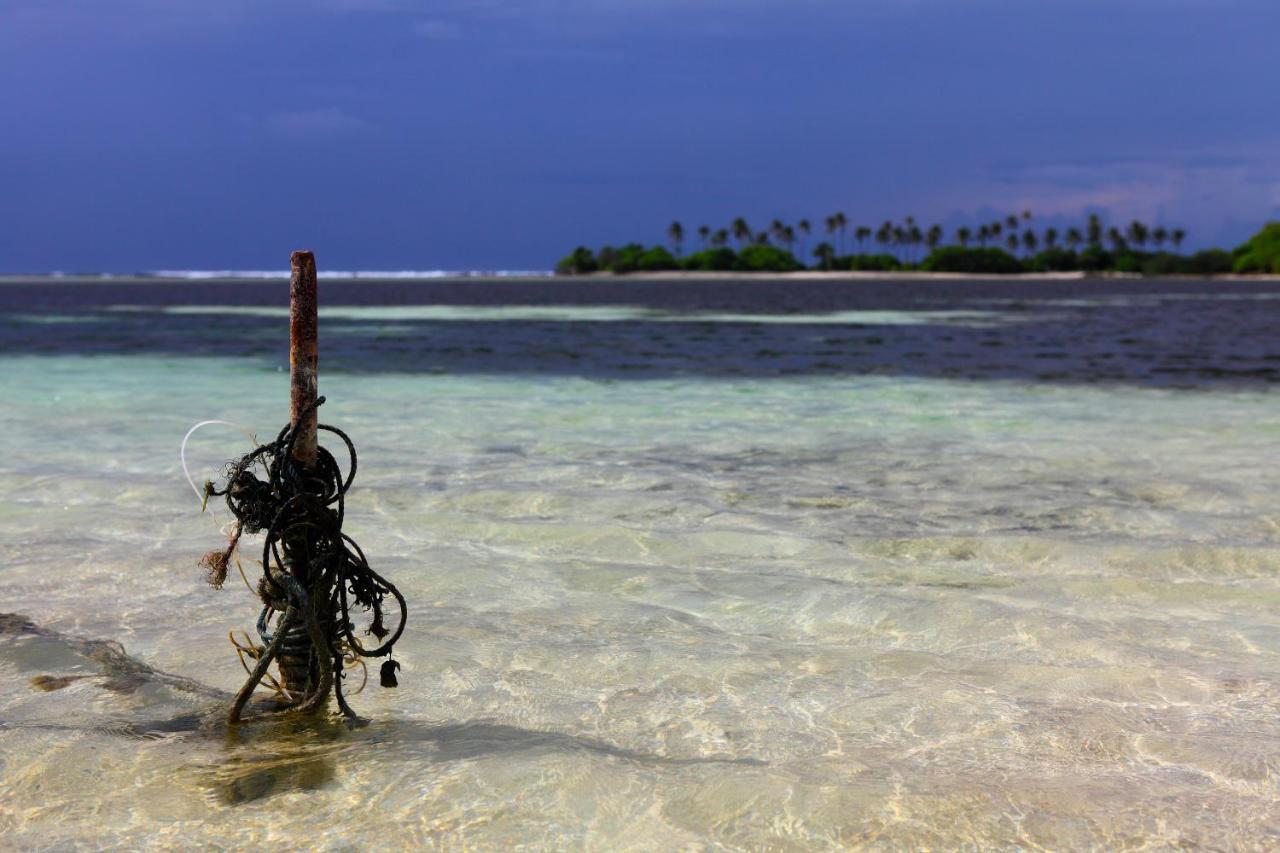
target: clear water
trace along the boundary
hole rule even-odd
[[[262,846],[380,849],[435,843],[450,847],[566,849],[920,847],[1259,847],[1280,845],[1280,465],[1280,401],[1267,368],[1279,361],[1272,294],[1114,285],[942,298],[930,287],[886,300],[790,292],[785,306],[707,296],[699,314],[660,293],[617,305],[528,283],[471,301],[427,290],[408,308],[398,296],[338,291],[322,311],[323,419],[347,429],[362,453],[346,526],[412,602],[399,690],[370,687],[352,701],[374,723],[355,732],[331,722],[204,730],[180,722],[217,702],[148,677],[121,684],[79,639],[117,639],[134,659],[228,692],[244,679],[225,633],[251,627],[257,604],[235,577],[221,592],[203,586],[195,561],[220,538],[180,473],[177,443],[195,420],[226,417],[266,436],[281,425],[287,396],[279,286],[240,284],[235,296],[154,282],[144,291],[65,290],[66,299],[0,287],[0,610],[24,614],[41,628],[0,630],[0,829],[9,847]],[[190,447],[200,477],[249,446],[235,430],[209,428]],[[1147,359],[1100,359],[1127,309]],[[1080,342],[1045,368],[1054,334]],[[1000,355],[965,360],[966,341]],[[57,690],[40,677],[81,676]]]

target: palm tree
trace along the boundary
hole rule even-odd
[[[913,262],[918,253],[916,248],[923,242],[924,236],[920,228],[916,225],[911,217],[907,218],[911,220],[907,232],[907,238],[909,246],[909,256]]]
[[[768,245],[769,241],[769,234],[765,231],[761,231],[756,234],[753,242],[757,245]]]
[[[844,232],[848,222],[846,215],[842,212],[836,212],[832,217],[839,232],[839,243],[838,245],[840,254],[844,255]]]
[[[1095,213],[1088,216],[1086,231],[1087,242],[1090,247],[1101,247],[1102,241],[1103,230],[1099,216]]]
[[[682,244],[684,237],[684,229],[680,222],[674,220],[669,226],[667,230],[667,235],[672,243],[677,257],[681,255],[682,251]]]
[[[1066,233],[1065,241],[1069,249],[1074,252],[1080,244],[1084,243],[1084,238],[1080,230],[1075,227],[1069,227]]]
[[[1053,227],[1047,227],[1044,233],[1044,243],[1048,249],[1052,249],[1056,248],[1058,237],[1058,230]]]
[[[1011,253],[1016,255],[1019,243],[1019,238],[1016,231],[1011,231],[1006,238],[1006,245]]]
[[[1110,227],[1107,232],[1107,240],[1112,243],[1113,248],[1115,252],[1119,252],[1126,248],[1126,242],[1123,235],[1116,227]]]
[[[796,239],[796,235],[794,229],[789,225],[783,227],[779,239],[786,247],[788,252],[793,254],[793,245]]]
[[[777,240],[781,241],[782,234],[785,226],[780,220],[775,218],[771,223],[769,229],[769,233]]]
[[[707,249],[709,237],[711,233],[711,228],[705,224],[698,227],[698,233],[701,240],[703,249]]]
[[[828,215],[824,220],[825,232],[833,238],[839,227],[838,218],[834,215]]]
[[[1151,236],[1157,250],[1162,250],[1163,245],[1168,237],[1168,230],[1162,226],[1158,226],[1153,229]]]
[[[1028,209],[1024,209],[1021,214],[1023,221],[1028,221],[1032,219],[1032,212]]]
[[[816,246],[813,254],[819,261],[820,268],[827,270],[832,269],[832,264],[835,254],[835,250],[829,242],[822,241]]]
[[[981,246],[985,249],[987,243],[991,238],[990,226],[984,224],[979,227],[977,234],[977,237]]]
[[[1129,224],[1126,234],[1127,241],[1138,247],[1140,250],[1144,247],[1149,235],[1149,230],[1147,226],[1141,222],[1135,219]]]
[[[1022,239],[1023,244],[1029,257],[1034,255],[1038,244],[1037,236],[1034,230],[1028,228],[1023,232]]]
[[[966,226],[960,226],[956,232],[956,237],[957,241],[961,247],[966,247],[972,235],[971,229]],[[985,240],[985,233],[980,238]]]
[[[797,224],[800,232],[804,235],[804,239],[801,240],[801,256],[804,256],[805,241],[811,233],[811,224],[808,219],[802,218]]]
[[[1019,225],[1019,220],[1017,216],[1013,214],[1011,214],[1006,217],[1005,222],[1006,227],[1011,231],[1015,231]]]
[[[993,222],[989,227],[989,237],[994,241],[999,239],[1003,231],[1003,224],[999,222]]]
[[[893,239],[893,227],[890,222],[885,221],[876,232],[875,236],[875,240],[880,246],[882,252],[885,251]]]
[[[1185,238],[1186,234],[1185,230],[1179,228],[1175,228],[1170,233],[1170,238],[1176,252]]]
[[[715,231],[711,237],[711,245],[715,248],[721,248],[726,246],[730,236],[728,230],[723,228]]]
[[[745,242],[750,241],[752,234],[752,230],[744,217],[737,217],[732,222],[730,226],[734,239],[738,241],[740,246]]]
[[[858,243],[860,254],[865,251],[864,245],[866,240],[872,236],[872,229],[867,226],[863,225],[857,227],[855,231],[855,236]]]
[[[942,240],[943,234],[943,228],[936,224],[931,226],[925,234],[925,243],[928,249],[932,252]]]

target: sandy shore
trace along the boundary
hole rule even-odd
[[[666,280],[718,280],[752,278],[757,277],[786,280],[877,281],[895,280],[912,281],[1051,281],[1096,280],[1199,280],[1280,281],[1280,275],[1247,275],[1227,274],[1208,276],[1145,276],[1135,273],[1093,272],[1077,271],[1006,274],[906,271],[820,271],[807,270],[787,273],[748,273],[729,271],[673,271],[638,273],[620,277],[612,274],[573,276],[567,278],[595,280],[616,280],[620,278],[636,278]]]

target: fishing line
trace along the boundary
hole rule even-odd
[[[256,660],[231,709],[231,721],[237,722],[246,703],[274,660],[282,673],[281,693],[305,684],[301,695],[287,695],[296,711],[316,710],[332,692],[346,717],[358,719],[343,695],[344,668],[364,658],[388,657],[381,667],[380,680],[384,687],[396,687],[398,663],[390,658],[394,645],[403,632],[407,616],[407,603],[396,586],[372,569],[358,543],[342,530],[346,497],[356,474],[357,454],[352,440],[338,427],[318,423],[318,430],[335,436],[345,446],[349,464],[345,473],[329,449],[318,445],[314,467],[304,468],[293,458],[300,425],[326,398],[320,397],[271,440],[228,464],[220,485],[207,480],[200,498],[221,497],[234,518],[225,548],[207,553],[201,562],[210,584],[221,587],[243,534],[263,533],[261,575],[255,591],[264,604],[256,626],[263,646],[235,644],[242,661]],[[199,427],[226,421],[206,421],[193,427],[183,442],[184,471],[195,488],[185,458],[186,442]],[[363,635],[375,638],[368,644],[357,635],[356,619],[365,614]],[[387,627],[388,604],[397,611],[394,631]]]

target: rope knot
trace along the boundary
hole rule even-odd
[[[343,713],[355,717],[342,695],[343,660],[388,656],[404,630],[408,607],[399,589],[372,569],[356,541],[342,531],[346,496],[356,472],[356,449],[344,431],[321,423],[317,429],[336,435],[346,447],[351,465],[345,476],[333,454],[319,445],[314,468],[304,469],[291,458],[297,431],[295,424],[281,429],[276,438],[228,464],[223,487],[206,486],[206,495],[222,496],[238,523],[226,550],[212,552],[202,561],[211,583],[220,587],[242,532],[263,533],[262,574],[256,589],[265,607],[257,625],[265,647],[231,714],[234,721],[272,659],[278,654],[293,674],[312,672],[308,691],[297,703],[298,710],[318,707],[332,688]],[[352,610],[363,610],[370,619],[365,633],[377,639],[377,647],[367,648],[359,641]],[[391,597],[400,616],[393,632],[386,627],[386,598]],[[382,667],[383,686],[396,686],[394,671],[400,664],[388,660]],[[270,613],[283,614],[274,632],[269,629]]]

